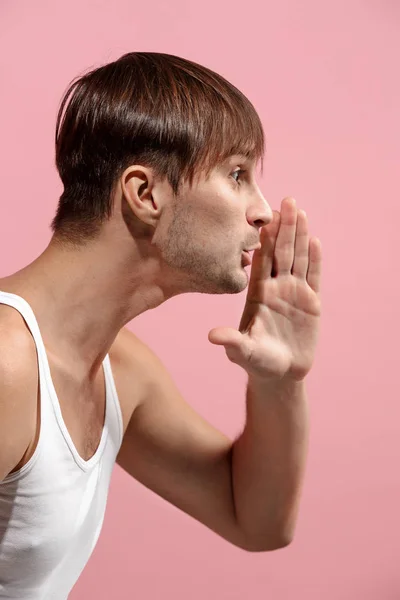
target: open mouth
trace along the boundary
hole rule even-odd
[[[242,251],[243,263],[247,266],[251,265],[252,259],[252,255],[247,251]]]

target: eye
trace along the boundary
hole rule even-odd
[[[242,174],[246,172],[242,169],[238,169],[231,173],[231,177],[236,181],[236,183],[240,184],[240,179]]]

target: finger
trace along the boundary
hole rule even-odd
[[[211,330],[208,335],[208,340],[213,344],[218,345],[222,345],[239,346],[242,341],[242,335],[239,331],[229,327],[218,327]]]
[[[296,231],[297,213],[296,201],[291,197],[283,199],[281,206],[280,226],[276,240],[275,249],[275,256],[274,254],[277,275],[281,275],[290,274],[292,269],[294,257],[294,248]]]
[[[304,210],[298,210],[297,221],[294,252],[294,259],[292,271],[293,276],[306,280],[309,263],[309,242],[308,223],[306,214]]]
[[[261,248],[255,251],[253,255],[251,273],[249,285],[249,290],[259,283],[270,277],[273,267],[273,261],[276,238],[279,229],[280,217],[279,211],[273,210],[273,220],[267,225],[260,230],[260,236]]]
[[[255,257],[256,274],[258,273],[261,279],[265,279],[270,276],[273,268],[275,246],[280,224],[280,218],[281,216],[279,211],[273,210],[273,218],[271,222],[260,230],[260,237],[261,247],[253,257],[253,261]]]
[[[309,246],[309,263],[307,277],[307,281],[310,286],[316,293],[320,293],[321,283],[322,257],[322,252],[321,243],[318,238],[311,238]]]

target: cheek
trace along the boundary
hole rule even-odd
[[[237,197],[232,197],[232,191],[217,192],[210,189],[193,195],[186,199],[184,211],[189,235],[193,235],[192,243],[198,244],[205,243],[212,248],[218,249],[225,254],[229,255],[236,251],[236,248],[240,247],[245,237],[246,216],[243,206]]]

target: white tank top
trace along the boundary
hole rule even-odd
[[[93,456],[86,461],[78,454],[63,420],[56,392],[52,380],[45,348],[36,318],[29,304],[21,296],[0,291],[0,304],[7,304],[20,312],[33,336],[36,345],[39,371],[41,412],[40,435],[37,446],[30,460],[18,471],[7,476],[0,484],[0,598],[27,600],[65,600],[89,559],[99,536],[103,521],[111,475],[122,440],[123,430],[120,408],[108,353],[103,362],[106,391],[105,423],[98,448]]]

